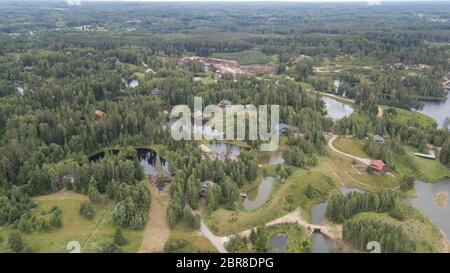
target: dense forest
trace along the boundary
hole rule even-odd
[[[449,71],[450,33],[448,6],[442,3],[422,4],[406,7],[395,3],[372,7],[365,4],[342,4],[246,3],[237,7],[230,3],[199,3],[194,6],[184,3],[84,3],[79,6],[69,6],[64,2],[13,1],[0,4],[0,225],[9,225],[25,234],[61,228],[63,216],[59,207],[50,208],[37,217],[32,215],[38,204],[32,198],[68,189],[87,196],[90,202],[80,203],[80,214],[90,220],[95,212],[91,205],[114,202],[113,223],[118,230],[116,242],[121,241],[120,229],[140,230],[145,227],[153,199],[145,184],[148,180],[136,151],[138,147],[157,147],[170,163],[169,203],[167,210],[167,222],[171,229],[184,220],[194,229],[201,225],[197,211],[203,207],[209,212],[221,208],[233,211],[239,210],[241,189],[261,177],[257,148],[262,140],[244,141],[246,146],[235,159],[215,160],[205,157],[199,147],[202,142],[174,141],[166,127],[172,106],[181,104],[193,105],[194,96],[201,96],[205,105],[230,100],[233,104],[280,105],[280,121],[297,129],[298,134],[288,136],[281,153],[285,165],[308,170],[319,164],[319,157],[327,157],[325,132],[354,136],[360,139],[376,134],[390,137],[380,146],[369,139],[363,149],[371,158],[383,160],[393,171],[397,168],[393,155],[405,155],[404,144],[426,153],[429,145],[441,147],[438,160],[450,168],[450,139],[448,128],[403,118],[403,111],[421,109],[421,98],[441,99],[447,95],[441,83]],[[402,218],[396,191],[385,191],[376,193],[336,195],[328,201],[327,216],[331,221],[344,224],[343,238],[362,249],[366,233],[395,233],[397,237],[380,239],[387,242],[389,252],[414,250],[397,226],[353,219],[360,212],[387,213],[395,218]],[[328,116],[318,91],[343,96],[354,101],[356,113],[335,122]],[[208,67],[198,60],[185,60],[187,56],[215,57],[236,56],[244,73],[221,72],[217,64]],[[267,233],[263,226],[251,232],[250,240],[256,251],[266,251]],[[181,239],[167,241],[165,251],[194,251]],[[243,250],[242,238],[236,237],[228,246],[236,251]],[[291,174],[290,169],[278,167],[277,179],[282,180]],[[104,246],[104,252],[121,251],[117,242]],[[201,197],[201,184],[204,180],[212,182]],[[13,232],[11,242],[20,242],[20,233]],[[103,151],[104,157],[96,161],[89,158]],[[376,118],[381,104],[385,114]],[[20,245],[16,251],[33,251]],[[350,60],[354,66],[347,69],[344,63]],[[338,88],[333,85],[335,79],[340,81]],[[334,68],[337,75],[328,76]]]

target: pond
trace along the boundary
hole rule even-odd
[[[168,161],[158,155],[154,150],[150,149],[137,149],[138,159],[139,157],[140,163],[144,169],[144,173],[147,175],[154,176],[158,174],[158,169],[162,170],[163,174],[168,174],[170,173],[169,169],[169,165]]]
[[[270,241],[269,253],[284,253],[286,250],[288,242],[288,238],[286,234],[277,234],[273,236]]]
[[[157,154],[154,150],[150,149],[136,149],[138,158],[140,161],[140,163],[144,169],[144,173],[147,175],[154,176],[157,174],[157,170],[160,169],[163,171],[163,174],[169,174],[169,163],[164,159]],[[89,162],[94,162],[104,158],[106,153],[111,153],[116,156],[120,150],[116,149],[111,149],[106,151],[102,151],[93,155],[89,157]],[[127,159],[133,159],[132,157]]]
[[[194,123],[193,122],[191,123],[186,125],[186,126],[190,126],[192,134],[202,134],[205,136],[211,137],[212,138],[216,138],[223,137],[224,133],[220,130],[212,127],[209,123],[207,123],[202,126],[198,126]],[[179,118],[170,118],[168,122],[167,122],[162,126],[163,130],[171,130],[172,126]],[[189,127],[185,127],[186,129]]]
[[[258,186],[253,188],[247,192],[247,197],[244,199],[243,204],[244,209],[248,210],[252,210],[256,209],[260,207],[269,199],[274,179],[273,177],[263,177],[261,182]]]
[[[329,97],[323,96],[320,98],[325,102],[326,106],[327,116],[332,118],[334,122],[335,121],[344,117],[351,115],[353,112],[353,108],[347,104],[342,103],[336,100]]]
[[[312,233],[312,242],[311,253],[327,253],[336,246],[336,243],[323,235],[324,234],[318,233]],[[327,202],[322,202],[312,208],[311,215],[311,224],[320,225],[321,221],[325,218],[326,210],[327,206]],[[366,191],[355,188],[347,187],[341,187],[340,190],[342,194],[346,194],[354,192],[364,193]]]
[[[450,238],[450,208],[448,203],[445,197],[450,194],[450,178],[446,178],[434,183],[427,183],[420,181],[416,181],[415,185],[418,197],[414,198],[410,201],[412,206],[420,211],[426,216],[432,220],[437,226],[441,228],[448,238]],[[443,196],[442,203],[436,202],[435,197],[439,196],[439,195]]]
[[[139,85],[139,80],[134,78],[132,79],[126,79],[126,80],[124,79],[123,81],[127,87],[134,88],[138,87]]]
[[[260,161],[261,164],[268,164],[270,165],[283,164],[285,161],[282,156],[282,152],[281,151],[277,151],[275,152],[261,152]]]
[[[450,117],[450,90],[447,95],[447,100],[443,101],[425,100],[421,101],[424,105],[423,109],[419,110],[418,112],[419,112],[432,117],[437,121],[439,127],[442,127],[445,119],[446,117]]]
[[[237,157],[240,153],[240,147],[236,145],[227,143],[213,141],[208,143],[207,146],[213,150],[218,153],[218,155],[217,159],[223,161],[224,161],[227,155],[232,155],[230,156]]]

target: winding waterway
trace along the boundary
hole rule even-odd
[[[336,243],[332,240],[326,237],[320,233],[312,233],[312,242],[311,253],[326,253],[330,252],[330,250],[336,246]],[[320,225],[321,222],[325,217],[327,205],[327,202],[322,202],[312,208],[311,215],[311,224]],[[355,188],[343,187],[339,189],[343,194],[347,194],[353,192],[358,192],[362,193],[365,191]]]
[[[443,206],[438,205],[434,200],[437,194],[441,194],[444,196],[450,195],[450,178],[446,178],[434,183],[427,183],[420,181],[416,181],[415,185],[418,197],[411,199],[411,205],[420,211],[426,216],[432,220],[436,225],[440,227],[442,231],[446,234],[447,238],[450,238],[450,208],[448,202],[443,202],[441,205]]]
[[[437,121],[439,127],[443,127],[442,126],[444,122],[445,118],[450,117],[450,90],[447,95],[447,100],[443,101],[423,100],[422,102],[424,105],[423,109],[419,110],[418,112],[419,112],[432,117]]]
[[[244,199],[243,204],[244,209],[249,210],[254,210],[260,207],[269,199],[273,184],[275,178],[271,177],[263,177],[261,182],[258,186],[253,188],[247,192],[247,197]]]

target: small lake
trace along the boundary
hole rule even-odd
[[[231,144],[227,143],[217,142],[208,142],[207,146],[218,153],[218,155],[217,159],[223,161],[224,161],[227,155],[231,155],[235,157],[237,157],[240,153],[240,147],[236,145]]]
[[[157,170],[160,169],[162,170],[164,174],[169,174],[169,163],[163,158],[158,155],[154,150],[150,149],[136,149],[138,158],[141,164],[144,169],[144,173],[147,175],[154,176],[157,174]],[[112,149],[107,151],[102,151],[93,155],[89,157],[89,162],[94,162],[99,160],[105,157],[106,153],[110,153],[114,155],[118,154],[120,150],[116,149]],[[134,157],[127,158],[131,160]]]
[[[427,183],[420,181],[416,181],[415,185],[418,197],[411,199],[411,205],[420,211],[426,216],[432,220],[437,226],[441,228],[448,238],[450,238],[450,208],[448,202],[441,207],[438,206],[433,200],[436,194],[441,193],[445,193],[450,194],[450,178],[446,178],[434,183]]]
[[[203,136],[207,136],[211,138],[217,138],[222,137],[225,135],[224,134],[221,130],[213,128],[209,123],[207,123],[202,126],[198,126],[194,123],[192,121],[192,123],[182,126],[187,130],[190,126],[192,134],[196,134],[200,135],[203,134]],[[163,130],[171,130],[171,129],[174,124],[179,118],[169,118],[171,119],[162,126]],[[184,126],[189,126],[187,127]]]
[[[342,103],[336,100],[326,96],[322,96],[321,99],[325,102],[326,106],[327,116],[332,118],[334,122],[335,120],[341,119],[352,114],[353,112],[353,108],[347,104]]]
[[[450,90],[447,95],[447,100],[445,101],[441,101],[423,100],[422,103],[424,104],[424,108],[417,112],[419,112],[432,117],[436,120],[439,127],[442,127],[444,121],[446,117],[450,117]]]
[[[287,235],[283,234],[277,234],[273,236],[270,241],[269,253],[284,253],[286,250],[288,242],[288,238]]]
[[[278,164],[283,164],[285,161],[282,156],[282,152],[281,151],[278,151],[274,152],[262,152],[260,158],[260,163],[263,164],[275,165]]]
[[[154,150],[150,149],[137,149],[138,159],[139,157],[140,163],[144,169],[144,173],[147,175],[154,176],[158,174],[158,169],[161,169],[163,172],[163,174],[168,174],[170,173],[169,169],[169,165],[168,161],[158,155]]]
[[[263,177],[261,182],[258,186],[253,188],[247,192],[247,197],[244,199],[243,204],[244,209],[248,210],[252,210],[256,209],[260,207],[269,199],[273,184],[275,178],[271,177]]]
[[[335,247],[336,243],[323,235],[324,234],[318,233],[312,233],[312,242],[311,253],[329,253],[331,249]],[[311,224],[320,225],[321,221],[325,218],[326,210],[327,206],[327,202],[322,202],[312,208],[311,215]],[[345,195],[349,193],[354,192],[364,193],[366,191],[355,188],[345,187],[340,188],[341,193]]]

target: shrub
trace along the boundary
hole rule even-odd
[[[85,217],[90,220],[91,219],[94,217],[94,211],[92,207],[89,203],[85,202],[80,204],[80,208],[79,210],[80,214],[84,216]]]
[[[14,252],[18,252],[22,251],[24,247],[22,237],[19,231],[15,230],[14,230],[9,234],[8,245]]]

